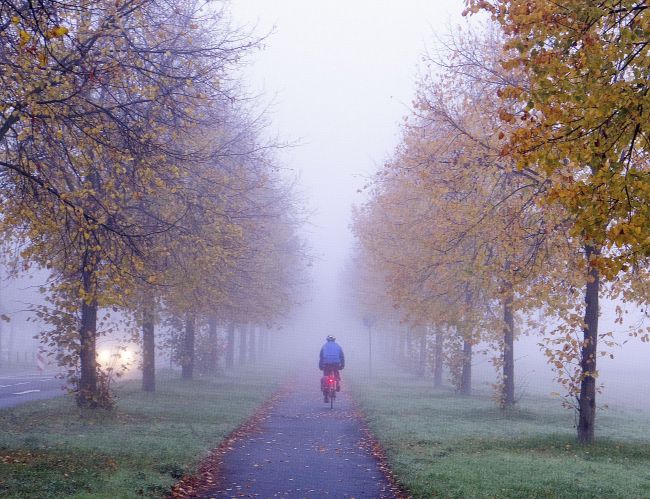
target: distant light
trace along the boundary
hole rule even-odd
[[[124,363],[129,363],[132,361],[134,354],[131,350],[125,349],[121,354],[121,359],[122,357]]]
[[[97,359],[99,363],[103,366],[106,366],[109,362],[111,358],[111,353],[107,350],[100,350],[97,355]]]

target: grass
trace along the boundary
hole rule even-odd
[[[141,391],[137,381],[125,382],[118,390],[118,409],[112,412],[80,411],[69,396],[33,403],[0,411],[0,497],[24,498],[43,497],[102,498],[163,497],[183,474],[194,470],[202,458],[257,408],[275,390],[281,377],[251,370],[228,374],[218,378],[181,381],[176,373],[159,376],[156,393],[146,394]]]
[[[352,376],[354,396],[367,416],[369,426],[384,447],[398,482],[416,498],[444,497],[537,498],[633,498],[650,497],[650,415],[636,411],[602,410],[597,415],[597,444],[586,447],[576,445],[573,413],[560,407],[558,399],[529,397],[519,402],[517,408],[506,413],[498,409],[488,394],[471,397],[460,397],[448,390],[433,390],[430,380],[422,380],[406,374],[391,373],[390,377],[376,376],[370,384],[367,378]]]

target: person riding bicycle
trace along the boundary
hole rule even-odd
[[[321,389],[324,395],[324,402],[328,403],[328,396],[325,387],[325,381],[328,375],[333,374],[337,382],[336,391],[340,391],[340,380],[341,380],[339,371],[343,369],[345,364],[344,354],[342,348],[336,341],[335,337],[329,334],[326,339],[326,343],[321,347],[319,358],[319,367],[323,372],[323,376],[321,379]]]

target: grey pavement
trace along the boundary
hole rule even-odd
[[[56,397],[64,394],[67,392],[61,388],[65,385],[64,381],[55,378],[53,374],[23,373],[0,375],[0,408],[7,408],[16,406],[29,401],[39,400]]]
[[[298,498],[307,497],[366,498],[395,498],[390,485],[380,469],[378,461],[372,454],[370,443],[362,428],[362,422],[354,412],[352,403],[344,385],[332,409],[324,403],[318,387],[319,378],[316,374],[311,382],[299,382],[276,403],[262,423],[260,432],[235,442],[232,447],[224,456],[221,468],[219,487],[202,494],[202,498],[245,497],[283,497]]]

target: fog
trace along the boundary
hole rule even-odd
[[[345,348],[349,364],[366,368],[368,341],[367,331],[350,305],[342,275],[352,253],[353,239],[350,228],[352,206],[364,201],[363,187],[371,176],[391,154],[399,139],[400,121],[408,112],[423,54],[455,24],[465,22],[461,16],[463,0],[406,0],[401,2],[368,0],[315,2],[300,0],[233,0],[230,5],[233,25],[243,25],[264,39],[261,48],[249,57],[241,73],[249,92],[266,103],[271,124],[267,134],[289,145],[276,153],[287,179],[295,180],[309,218],[303,233],[315,258],[309,292],[275,336],[285,361],[315,367],[318,350],[327,334],[334,334]],[[634,310],[622,326],[614,323],[613,303],[603,304],[601,331],[614,331],[621,348],[614,349],[615,358],[600,360],[601,380],[606,387],[600,402],[646,409],[650,391],[649,346],[626,336],[626,327],[640,317]],[[11,317],[11,322],[0,322],[0,350],[20,356],[33,355],[38,347],[33,338],[39,326],[27,321],[29,305],[39,302],[38,289],[46,275],[38,273],[15,280],[5,280],[1,291],[2,313]],[[548,393],[558,389],[538,346],[539,336],[522,336],[515,347],[517,385],[521,395]],[[487,390],[496,377],[488,356],[475,356],[475,387]]]
[[[305,2],[298,0],[274,2],[241,0],[231,2],[234,21],[253,27],[258,34],[269,33],[263,49],[251,57],[244,78],[252,92],[264,95],[270,105],[274,134],[296,146],[282,152],[280,156],[289,176],[296,175],[310,214],[306,237],[317,259],[313,267],[312,294],[299,310],[288,328],[296,333],[296,341],[315,351],[327,334],[334,333],[344,345],[352,343],[358,335],[359,324],[350,323],[343,310],[340,277],[351,251],[353,238],[349,228],[352,204],[364,200],[359,192],[368,178],[391,153],[398,141],[399,122],[408,111],[414,92],[418,65],[425,50],[439,33],[444,33],[451,24],[461,22],[462,0],[404,1]]]
[[[296,176],[311,213],[306,236],[317,259],[313,267],[311,292],[281,332],[285,354],[315,364],[318,349],[327,334],[335,334],[348,353],[349,361],[365,364],[367,357],[367,332],[348,305],[341,278],[344,267],[351,255],[353,238],[349,228],[352,204],[363,202],[363,193],[358,192],[372,173],[389,157],[398,141],[400,120],[408,113],[422,56],[428,50],[455,25],[466,22],[461,15],[463,0],[407,1],[400,2],[364,0],[325,2],[242,0],[231,3],[233,19],[253,28],[259,34],[269,33],[262,50],[254,54],[246,68],[244,78],[253,93],[259,93],[269,102],[273,125],[271,132],[296,146],[280,152],[288,176]],[[647,345],[626,335],[628,325],[639,318],[634,310],[622,326],[614,323],[614,304],[603,303],[601,331],[614,331],[621,347],[613,349],[614,359],[600,359],[601,381],[606,387],[600,399],[601,403],[640,408],[650,407],[645,401],[650,393]],[[538,345],[540,338],[532,334],[521,336],[515,347],[517,385],[520,397],[529,394],[547,394],[558,389]],[[488,356],[476,355],[475,360],[475,387],[489,391],[496,377]]]

